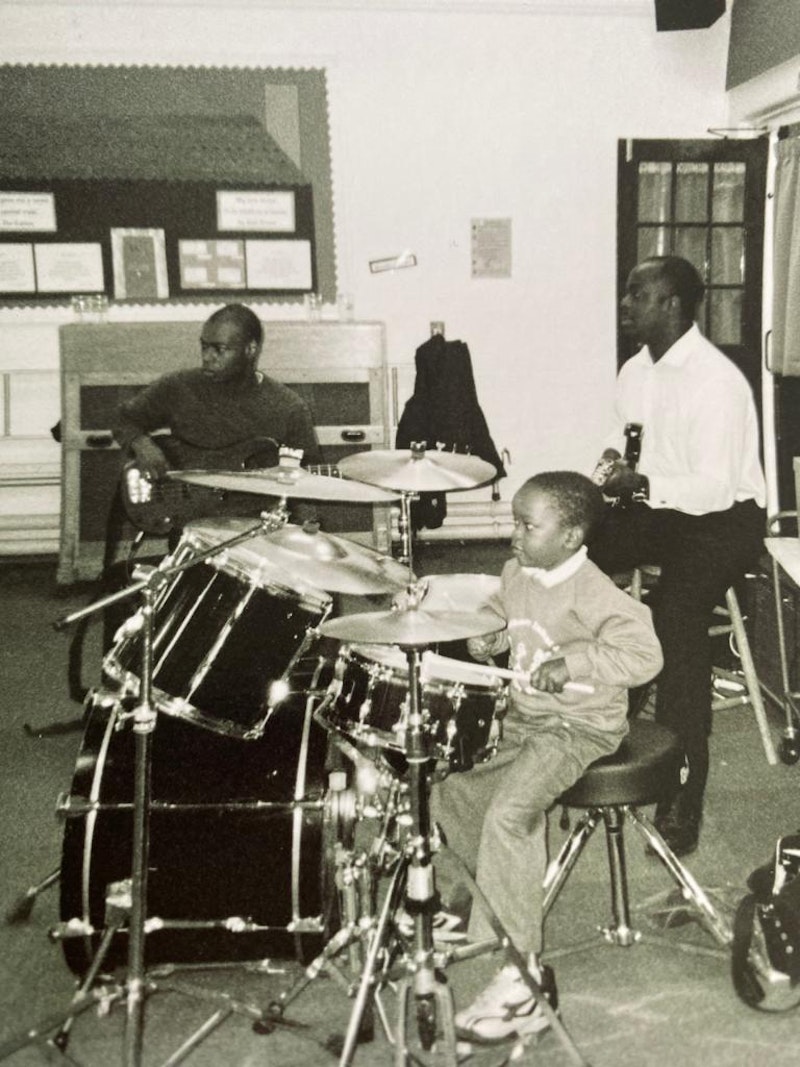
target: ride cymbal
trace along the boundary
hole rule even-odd
[[[409,450],[375,450],[353,454],[339,461],[338,467],[343,475],[373,485],[405,492],[434,492],[468,490],[491,481],[498,475],[493,465],[479,458],[469,455],[413,447]]]
[[[465,639],[502,630],[506,624],[501,617],[489,611],[469,613],[461,613],[441,611],[428,611],[418,608],[362,613],[343,616],[324,623],[319,627],[322,634],[339,640],[360,644],[393,645],[413,647]]]
[[[299,498],[323,501],[351,503],[388,503],[397,499],[398,494],[355,480],[310,473],[303,469],[276,467],[237,471],[178,470],[167,472],[170,478],[214,489],[276,497]]]
[[[263,540],[265,553],[275,562],[293,572],[300,574],[304,580],[325,591],[362,595],[395,592],[403,588],[408,582],[408,569],[390,557],[343,537],[323,532],[313,522],[300,526],[288,524],[274,532],[266,535]]]

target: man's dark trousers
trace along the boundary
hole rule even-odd
[[[681,742],[690,772],[681,793],[681,810],[700,818],[709,764],[708,741],[711,729],[711,643],[708,631],[715,605],[723,603],[727,589],[738,582],[760,557],[765,533],[765,512],[753,500],[741,502],[724,511],[695,516],[669,509],[658,509],[637,503],[626,508],[609,506],[604,520],[589,544],[589,557],[610,576],[643,564],[658,564],[662,571],[649,601],[665,664],[657,680],[656,721],[674,730]]]

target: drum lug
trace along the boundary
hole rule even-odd
[[[92,806],[88,798],[77,796],[63,791],[58,794],[56,801],[55,810],[56,817],[62,819],[78,816],[83,816],[92,810]]]
[[[453,703],[455,712],[458,712],[465,698],[466,692],[463,683],[458,682],[447,690],[447,698]]]
[[[306,918],[298,918],[289,923],[286,928],[291,933],[301,934],[310,933],[321,933],[324,929],[323,923],[321,918],[308,917]]]

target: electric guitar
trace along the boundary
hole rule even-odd
[[[628,467],[635,472],[641,455],[641,441],[643,433],[643,426],[639,423],[627,423],[624,432],[626,440],[625,452],[622,458]],[[592,479],[600,488],[604,486],[614,467],[616,459],[604,457],[598,463],[592,475]],[[636,490],[628,490],[611,499],[612,506],[624,508],[645,498]]]
[[[140,469],[135,459],[123,465],[120,482],[120,494],[126,515],[135,527],[148,535],[165,536],[193,519],[234,514],[241,511],[241,494],[232,494],[227,490],[194,484],[167,477],[154,479]],[[281,450],[272,438],[253,438],[225,449],[226,470],[266,469],[279,464]],[[305,468],[310,473],[338,476],[338,469],[332,465],[319,465]],[[174,460],[174,448],[170,449],[167,438],[159,437],[158,442],[170,462]]]

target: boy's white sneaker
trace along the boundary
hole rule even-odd
[[[511,1037],[523,1037],[542,1033],[551,1027],[551,1019],[533,994],[516,966],[510,964],[503,967],[489,984],[476,998],[470,1006],[455,1015],[455,1024],[458,1037],[479,1044],[490,1044],[506,1040]],[[554,1010],[558,1008],[558,995],[553,971],[549,966],[544,966],[539,984],[547,1001]]]

